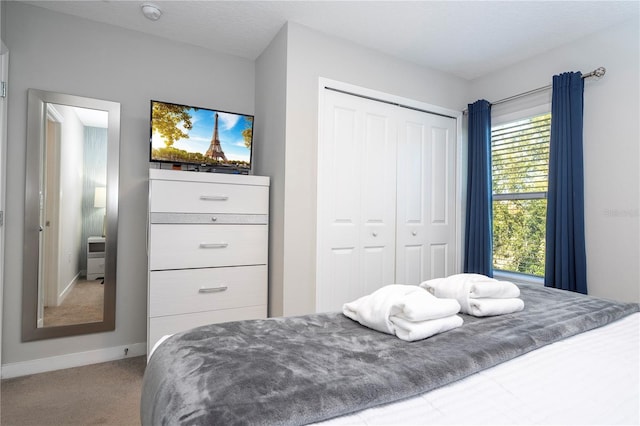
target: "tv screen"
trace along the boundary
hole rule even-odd
[[[151,111],[150,161],[180,165],[189,165],[214,171],[248,174],[251,169],[253,125],[254,116],[151,100]]]

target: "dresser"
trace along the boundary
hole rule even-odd
[[[148,287],[147,354],[162,336],[175,333],[206,324],[239,320],[267,318],[267,287],[269,178],[260,176],[223,174],[156,169],[149,169]]]

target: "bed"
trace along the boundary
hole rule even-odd
[[[141,420],[143,425],[258,424],[515,424],[638,424],[640,420],[640,341],[640,317],[638,304],[615,302],[535,285],[519,284],[526,309],[517,313],[481,318],[463,315],[464,323],[461,327],[419,341],[409,342],[366,328],[337,312],[208,325],[171,336],[155,349],[145,371],[141,401]]]

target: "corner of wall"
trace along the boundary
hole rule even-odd
[[[283,302],[284,292],[283,278],[284,262],[284,193],[285,175],[286,113],[287,42],[288,27],[286,23],[256,61],[255,110],[255,148],[254,155],[255,173],[271,177],[269,223],[269,316],[282,316],[284,312]]]

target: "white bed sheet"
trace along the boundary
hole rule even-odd
[[[636,313],[606,326],[549,345],[441,388],[410,399],[322,422],[318,425],[446,425],[451,424],[518,425],[549,424],[560,425],[583,425],[640,424],[640,313]]]

